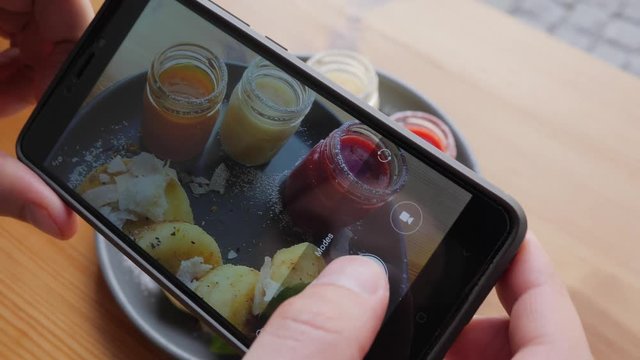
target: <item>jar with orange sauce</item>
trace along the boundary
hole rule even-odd
[[[199,155],[203,150],[219,117],[219,110],[227,90],[228,75],[226,66],[222,60],[208,49],[196,44],[179,44],[166,49],[155,58],[147,75],[147,85],[145,90],[142,125],[142,141],[145,147],[159,158],[177,161],[189,160]]]

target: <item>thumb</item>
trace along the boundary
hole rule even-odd
[[[76,232],[76,219],[74,214],[46,184],[25,166],[12,157],[0,152],[0,216],[8,216],[28,222],[45,232],[53,236],[64,239],[71,237]]]
[[[276,311],[265,326],[244,359],[305,359],[309,360],[320,359],[361,359],[365,356],[375,337],[382,323],[388,302],[389,290],[388,281],[383,268],[371,260],[356,256],[349,256],[334,260],[302,293],[282,304]]]

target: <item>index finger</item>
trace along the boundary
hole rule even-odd
[[[279,307],[264,327],[244,359],[308,359],[362,359],[369,349],[382,323],[388,302],[389,290],[386,276],[379,264],[359,256],[345,256],[332,261],[315,281],[310,284],[302,293],[288,300]]]

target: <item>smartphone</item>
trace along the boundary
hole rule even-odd
[[[364,255],[382,263],[390,281],[390,301],[384,324],[368,356],[372,358],[416,359],[440,358],[477,309],[517,251],[526,231],[525,215],[517,203],[476,174],[432,148],[419,144],[416,137],[390,122],[385,115],[333,85],[294,56],[209,0],[108,0],[36,108],[16,144],[19,158],[39,175],[86,221],[161,285],[183,307],[242,351],[246,351],[277,306],[304,289],[332,259],[347,255]]]

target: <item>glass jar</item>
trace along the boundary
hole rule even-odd
[[[166,49],[154,59],[148,72],[144,98],[142,126],[142,140],[145,147],[159,158],[179,161],[191,159],[203,151],[218,118],[220,106],[226,93],[228,78],[226,66],[220,58],[204,47],[193,44],[179,44]]]
[[[291,77],[262,58],[258,59],[251,63],[233,92],[220,131],[221,144],[226,153],[237,162],[249,166],[261,165],[271,160],[286,142],[297,130],[302,120],[310,110],[315,97],[309,89]]]
[[[301,228],[317,232],[329,231],[350,225],[362,219],[372,211],[381,207],[407,183],[407,165],[405,156],[397,147],[365,126],[357,122],[351,122],[343,125],[315,146],[305,158],[298,163],[284,184],[283,197],[283,205],[295,225]]]
[[[360,98],[373,107],[379,108],[380,104],[379,89],[379,79],[374,67],[369,60],[357,53],[346,50],[330,50],[318,54],[309,59],[307,63],[328,78],[356,96]]]
[[[457,148],[455,138],[452,132],[447,124],[435,116],[428,113],[415,111],[406,111],[393,114],[390,116],[391,120],[395,121],[403,125],[405,128],[443,152],[454,158],[457,156]]]

